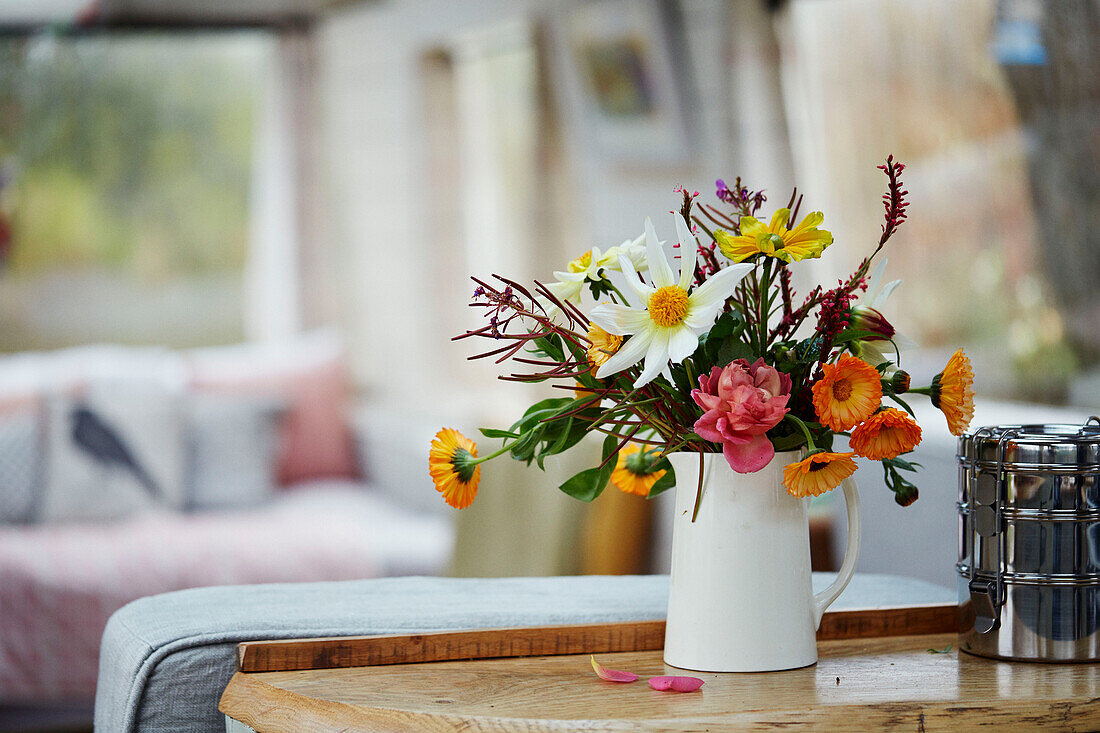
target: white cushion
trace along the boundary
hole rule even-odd
[[[284,403],[277,399],[256,396],[202,393],[189,395],[187,412],[188,452],[187,505],[189,509],[205,510],[257,505],[271,498],[276,492],[276,461],[279,437],[279,420],[285,409]]]

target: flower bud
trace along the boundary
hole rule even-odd
[[[911,384],[911,379],[909,374],[903,370],[898,370],[889,378],[889,387],[892,393],[898,395],[906,393],[909,389]]]
[[[895,502],[902,507],[906,507],[912,504],[918,499],[919,495],[917,487],[910,484],[903,485],[905,486],[894,487],[895,495]]]
[[[852,306],[849,326],[855,330],[871,332],[872,336],[867,336],[865,340],[891,340],[895,334],[896,330],[892,325],[877,309],[862,305]]]

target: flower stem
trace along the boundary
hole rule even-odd
[[[768,294],[770,274],[770,262],[769,258],[765,258],[762,270],[761,286],[759,291],[758,312],[758,323],[760,343],[759,354],[764,357],[767,348],[768,334],[768,313],[769,309],[768,298]]]
[[[699,511],[701,502],[704,474],[704,454],[701,450],[699,453],[699,462],[698,479],[696,497],[691,520],[692,524],[696,521]]]
[[[932,395],[932,387],[927,387],[913,388],[911,387],[908,391],[909,393],[913,393],[925,395]]]
[[[488,455],[480,457],[470,461],[470,465],[476,465],[488,461],[505,453],[511,450],[511,448],[519,441],[517,440],[510,444],[506,444],[496,451]]]
[[[795,423],[801,430],[807,442],[807,446],[810,451],[816,450],[816,446],[813,440],[811,433],[805,423],[800,419],[790,413],[786,413],[785,418]]]

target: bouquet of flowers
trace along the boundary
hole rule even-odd
[[[899,367],[904,340],[878,308],[900,281],[882,284],[885,259],[874,261],[906,218],[907,194],[899,177],[905,166],[890,156],[880,168],[888,179],[879,243],[849,277],[830,289],[816,287],[800,298],[791,285],[791,270],[804,260],[821,257],[834,240],[817,210],[799,218],[803,198],[794,190],[787,205],[764,219],[765,193],[717,180],[716,202],[701,205],[698,192],[676,189],[683,199],[673,216],[676,236],[671,261],[649,218],[642,235],[603,252],[596,246],[554,273],[555,283],[524,285],[495,274],[491,283],[476,278],[472,305],[485,310],[485,325],[455,337],[487,339],[491,348],[472,357],[513,363],[518,370],[500,376],[504,381],[549,382],[570,394],[538,401],[507,429],[481,429],[485,439],[503,441],[499,449],[481,457],[475,442],[452,429],[440,430],[430,448],[429,467],[434,484],[451,507],[466,508],[476,496],[482,463],[504,454],[541,468],[546,457],[566,451],[591,432],[603,434],[602,461],[565,481],[560,490],[585,502],[595,499],[610,481],[622,490],[651,497],[675,485],[667,456],[673,452],[722,453],[734,471],[745,473],[762,470],[778,451],[802,450],[802,458],[783,469],[787,492],[801,498],[831,490],[856,471],[855,455],[880,462],[897,502],[906,507],[918,498],[917,488],[906,476],[920,466],[904,457],[921,441],[921,430],[907,401],[912,393],[926,395],[944,413],[951,434],[962,435],[973,416],[973,371],[961,348],[927,387],[912,387],[910,375]],[[848,436],[849,451],[833,451],[836,435]],[[594,302],[584,306],[585,290]]]

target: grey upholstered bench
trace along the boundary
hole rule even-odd
[[[225,731],[225,721],[217,709],[219,697],[234,671],[234,647],[241,640],[421,632],[454,629],[623,621],[665,618],[668,576],[581,576],[575,577],[490,579],[392,578],[344,582],[211,587],[147,597],[127,605],[112,616],[103,636],[95,714],[96,730],[103,733],[202,731]],[[954,602],[954,592],[922,581],[891,576],[858,574],[832,609]],[[814,588],[823,589],[832,579],[832,574],[814,574]]]

